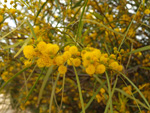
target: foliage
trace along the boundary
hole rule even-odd
[[[26,110],[28,110],[34,113],[53,113],[57,112],[67,113],[80,112],[97,113],[101,112],[108,113],[150,113],[150,96],[149,98],[150,90],[149,76],[150,72],[150,32],[150,1],[146,0],[92,0],[38,0],[14,0],[10,1],[4,0],[4,3],[0,2],[0,72],[1,94],[10,95],[11,102],[11,106],[19,112]],[[10,8],[6,5],[10,4]]]

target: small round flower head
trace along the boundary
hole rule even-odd
[[[105,89],[103,88],[101,88],[100,91],[102,94],[105,93]]]
[[[118,62],[114,61],[115,62],[111,62],[109,65],[109,67],[115,70],[118,70],[118,66],[119,66]]]
[[[69,58],[67,61],[67,64],[71,66],[72,66],[73,62],[73,58]]]
[[[75,58],[74,60],[73,58],[73,64],[76,68],[77,67],[81,65],[81,60],[79,58]]]
[[[4,16],[0,15],[0,24],[3,20],[3,17]]]
[[[55,59],[56,65],[58,65],[58,66],[63,64],[64,62],[64,60],[62,56],[57,56]]]
[[[112,54],[111,53],[110,58],[115,59],[116,59],[116,55]]]
[[[103,64],[99,64],[96,68],[96,73],[99,74],[103,74],[104,73],[106,69],[104,65]]]
[[[13,14],[16,12],[16,9],[10,9],[10,11],[9,12]]]
[[[27,59],[24,63],[25,66],[28,67],[26,66],[31,66],[32,62],[28,60]]]
[[[42,55],[37,61],[38,68],[39,67],[49,67],[53,64],[53,60],[47,55]]]
[[[107,57],[103,56],[100,57],[100,62],[107,63],[108,59]]]
[[[77,54],[78,50],[79,49],[75,46],[71,46],[69,49],[69,52],[74,55],[75,54]]]
[[[150,14],[150,9],[147,9],[143,12],[146,14]]]
[[[69,45],[65,47],[64,50],[65,51],[69,51],[70,46]]]
[[[63,54],[63,57],[65,61],[69,59],[70,57],[71,59],[71,53],[69,51],[65,51]]]
[[[60,47],[56,44],[52,44],[49,49],[50,53],[50,54],[54,55],[58,52],[59,48]]]
[[[95,73],[95,69],[94,65],[90,64],[92,65],[89,65],[86,69],[86,73],[90,75],[94,74]]]
[[[58,70],[60,74],[65,74],[67,71],[67,67],[63,65],[59,66]]]
[[[118,66],[118,71],[122,71],[123,70],[123,66],[121,65]]]
[[[34,57],[35,53],[35,51],[32,45],[27,45],[29,46],[25,46],[23,50],[23,52],[26,58],[31,59]]]
[[[42,41],[37,44],[37,48],[41,53],[45,53],[44,52],[47,47],[47,44],[43,41]]]

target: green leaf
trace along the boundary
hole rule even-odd
[[[42,10],[46,4],[47,4],[48,0],[45,2],[44,3],[39,10],[36,15],[34,23],[35,21],[36,23],[36,20]],[[39,2],[40,4],[40,1]]]
[[[52,91],[50,100],[49,109],[49,113],[51,113],[53,100],[54,95],[56,87],[60,74],[58,74],[54,84],[52,88]]]
[[[53,70],[53,66],[54,68],[53,64],[51,67],[49,67],[45,77],[44,76],[44,80],[40,89],[39,96],[38,95],[38,100],[37,104],[39,105],[40,103],[41,97],[42,99],[43,92],[49,77],[51,74]]]
[[[21,70],[21,71],[17,73],[6,82],[4,83],[0,89],[0,91],[10,82],[23,72],[27,70],[29,67],[27,67]]]
[[[31,30],[32,34],[35,39],[36,41],[37,39],[37,38],[35,34],[32,26],[28,20],[27,21],[27,22]]]
[[[147,100],[141,92],[136,86],[127,76],[122,73],[118,71],[117,72],[119,73],[132,85],[141,96],[149,108],[150,111],[150,106],[148,101]]]
[[[28,43],[32,37],[32,35],[30,35],[30,37],[25,40],[24,43],[17,53],[15,54],[14,58],[15,58],[22,52],[24,48]]]
[[[143,107],[149,110],[149,108],[147,106],[137,99],[136,99],[122,90],[118,88],[115,88],[115,90],[119,92],[129,98],[133,100],[134,100]]]
[[[94,13],[90,13],[92,14],[97,18],[101,20],[103,20],[104,16],[100,15],[99,13],[93,12]]]
[[[40,74],[36,80],[34,84],[28,94],[26,98],[25,102],[26,104],[26,102],[33,91],[35,87],[41,76],[44,70],[44,68],[43,68]]]
[[[55,0],[56,3],[59,9],[60,10],[61,10],[58,0]]]
[[[85,113],[85,110],[83,98],[81,88],[79,79],[75,66],[73,66],[76,77],[78,89],[79,91],[79,95],[82,108],[82,112]]]
[[[110,31],[117,34],[118,35],[122,36],[123,38],[124,36],[124,34],[118,32],[110,28],[105,25],[98,22],[94,20],[88,19],[82,19],[82,21],[88,21],[92,23],[94,23],[100,26],[105,28]],[[134,43],[135,43],[137,42],[132,39],[128,37],[127,38],[127,39]]]
[[[97,94],[98,94],[100,90],[106,83],[106,81],[102,83],[98,88],[89,101],[86,105],[85,108],[85,110],[89,107],[95,98]],[[80,113],[82,113],[81,111]]]
[[[25,41],[20,41],[22,42],[18,42],[12,45],[9,45],[2,48],[5,49],[13,48],[23,43]]]
[[[83,27],[83,22],[82,21],[83,15],[85,11],[85,8],[87,4],[88,0],[86,0],[85,4],[84,5],[83,10],[81,14],[80,19],[78,26],[77,33],[77,37],[76,40],[78,37],[81,41],[80,37],[81,38],[82,31]]]
[[[84,0],[81,0],[77,2],[72,8],[73,9],[79,6],[81,6],[81,2]]]
[[[134,19],[135,19],[136,15],[137,14],[135,14],[130,23],[126,31],[120,44],[118,48],[118,52],[119,51],[121,47],[124,42],[128,32],[132,24]],[[136,13],[139,11],[141,4],[142,6],[142,1],[141,3]]]
[[[150,46],[144,46],[146,47],[142,47],[138,49],[132,51],[126,54],[132,54],[138,52],[149,50],[150,50]]]
[[[4,38],[9,35],[20,27],[27,21],[25,19],[20,25],[8,33],[6,34],[2,37],[0,37],[0,40]]]
[[[107,72],[105,72],[108,86],[108,92],[109,96],[108,105],[110,105],[110,112],[113,113],[113,109],[112,100],[112,96],[111,87],[109,79]]]

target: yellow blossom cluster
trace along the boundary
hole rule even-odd
[[[82,63],[85,68],[87,74],[88,73],[90,75],[95,74],[93,73],[98,74],[103,74],[106,70],[106,68],[110,68],[114,70],[121,71],[122,71],[123,67],[121,64],[120,66],[116,60],[116,56],[113,54],[112,53],[109,57],[107,53],[105,53],[101,54],[101,51],[98,49],[90,47],[88,47],[86,48],[81,53],[83,62]]]
[[[69,45],[64,48],[64,52],[59,51],[59,47],[57,44],[53,44],[49,43],[48,44],[43,41],[42,41],[38,43],[35,48],[31,45],[25,46],[23,52],[25,56],[25,57],[29,60],[25,61],[25,65],[28,65],[32,63],[31,61],[34,60],[36,60],[38,67],[49,67],[53,65],[58,66],[58,72],[61,74],[65,74],[67,71],[67,67],[63,65],[65,64],[65,63],[70,66],[73,66],[78,67],[82,64],[85,69],[86,73],[90,75],[97,74],[103,74],[106,70],[107,69],[111,69],[119,71],[122,71],[123,67],[121,64],[120,66],[116,60],[116,56],[113,54],[112,54],[109,56],[105,53],[102,54],[100,50],[92,47],[88,47],[84,48],[80,51],[79,51],[77,46],[69,46]]]
[[[3,20],[3,17],[4,16],[0,15],[0,24]]]

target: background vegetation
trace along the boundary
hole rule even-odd
[[[61,113],[72,113],[76,112],[91,113],[150,113],[150,95],[150,45],[150,0],[66,0],[15,0],[9,1],[5,0],[0,3],[0,84],[0,88],[1,94],[10,95],[11,104],[10,105],[19,112],[27,110],[36,113],[53,113],[57,112]],[[11,7],[7,7],[9,3]]]

